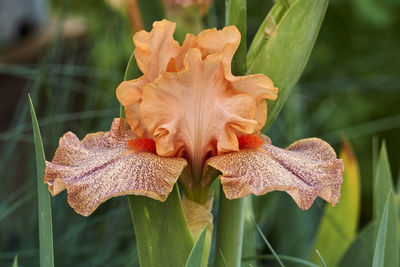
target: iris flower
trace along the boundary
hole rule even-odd
[[[250,194],[261,195],[274,190],[286,191],[301,209],[308,209],[318,195],[333,205],[338,203],[344,168],[342,160],[336,158],[335,152],[329,144],[317,138],[302,139],[283,149],[273,146],[269,138],[259,133],[267,118],[267,99],[276,100],[278,90],[270,79],[262,74],[235,77],[231,72],[231,60],[240,42],[240,34],[235,26],[226,27],[221,30],[212,29],[203,31],[196,36],[188,33],[181,47],[173,37],[175,23],[164,20],[154,23],[151,32],[141,31],[135,34],[133,39],[136,46],[135,55],[138,66],[143,74],[140,78],[123,82],[118,87],[116,93],[118,99],[125,109],[126,119],[115,118],[108,132],[90,133],[81,141],[70,131],[60,138],[59,146],[52,161],[47,163],[44,180],[48,184],[51,194],[55,195],[66,189],[68,193],[68,203],[78,213],[88,217],[101,203],[113,197],[130,194],[146,196],[164,202],[178,180],[183,187],[185,196],[196,203],[207,203],[211,183],[218,175],[227,199],[241,198]]]

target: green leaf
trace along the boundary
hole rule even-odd
[[[185,266],[187,260],[193,246],[193,241],[186,222],[177,184],[164,203],[142,196],[128,196],[135,232],[140,264],[141,266],[166,267]]]
[[[141,70],[138,68],[135,56],[135,47],[133,47],[133,51],[130,58],[125,71],[124,77],[124,81],[125,81],[136,78],[141,76],[142,74]]]
[[[358,224],[360,209],[360,178],[357,160],[348,142],[344,140],[342,143],[342,148],[340,156],[344,161],[345,169],[339,204],[335,207],[328,205],[326,206],[320,222],[313,251],[317,249],[322,253],[327,266],[336,266],[339,261],[355,237]],[[319,263],[320,259],[314,252],[310,259],[315,263]]]
[[[207,262],[202,263],[202,260],[204,248],[205,239],[207,231],[207,229],[209,225],[207,224],[204,228],[202,232],[195,243],[191,251],[188,259],[185,266],[188,267],[194,267],[207,266]]]
[[[37,119],[33,105],[30,96],[28,95],[30,107],[32,121],[34,140],[36,160],[37,176],[38,205],[38,213],[39,235],[40,261],[40,266],[50,267],[54,265],[53,240],[52,227],[52,217],[51,208],[50,195],[48,191],[47,185],[43,183],[43,179],[45,170],[45,156],[41,136],[39,127]]]
[[[350,266],[355,267],[360,267],[371,266],[372,262],[372,258],[374,249],[373,247],[374,243],[374,231],[375,227],[374,223],[370,223],[363,228],[359,233],[356,238],[352,243],[349,248],[345,253],[340,262],[338,266],[342,267],[346,267]]]
[[[135,47],[133,47],[133,51],[130,58],[125,71],[124,77],[124,81],[126,81],[140,77],[143,74],[137,65],[137,64],[135,56]],[[121,105],[120,106],[120,117],[123,118],[125,117],[124,107]]]
[[[138,0],[138,4],[140,11],[141,17],[143,24],[144,28],[146,31],[150,31],[152,29],[152,25],[154,21],[158,21],[163,19],[165,17],[164,12],[163,6],[159,0]]]
[[[246,0],[226,0],[226,11],[225,16],[226,20],[225,25],[235,25],[241,33],[241,41],[239,46],[233,58],[232,65],[232,73],[235,75],[244,75],[246,72],[247,42],[247,27],[246,4]]]
[[[254,197],[250,196],[245,198],[245,202],[244,225],[244,230],[242,248],[242,258],[244,258],[252,256],[257,254],[257,242],[255,233],[255,229],[253,221],[254,216],[253,203],[253,198]],[[247,264],[253,266],[257,266],[257,262],[258,261],[254,260],[250,262],[247,262]]]
[[[289,263],[296,263],[296,266],[304,266],[315,267],[319,267],[321,266],[300,258],[284,255],[278,254],[279,258],[283,261],[285,261]],[[259,259],[275,260],[276,259],[275,255],[271,254],[265,254],[263,255],[255,255],[257,256],[243,258],[243,261],[249,261]]]
[[[375,226],[374,235],[377,239],[380,227],[380,223],[384,215],[384,210],[389,192],[393,192],[394,192],[391,172],[385,143],[382,143],[381,149],[378,161],[376,165],[376,172],[374,180],[374,192],[373,197]],[[397,214],[398,210],[394,197],[393,193],[389,197],[387,225],[387,230],[385,242],[385,266],[399,266],[399,250],[398,223],[399,219]]]
[[[326,264],[319,251],[318,250],[317,248],[315,251],[318,256],[320,260],[320,262],[321,262],[323,267],[326,267]]]
[[[387,197],[386,204],[385,204],[381,220],[380,220],[376,243],[375,244],[375,248],[373,260],[373,267],[380,267],[384,266],[385,258],[385,251],[387,234],[388,220],[388,213],[390,200],[392,193],[392,191],[390,191]],[[391,265],[389,266],[393,266],[395,265]]]
[[[15,267],[18,267],[18,257],[16,254],[14,258],[13,265],[11,266]]]
[[[287,10],[281,1],[277,2],[269,14],[264,21],[254,38],[247,57],[248,74],[262,73],[268,76],[279,90],[277,100],[273,101],[268,101],[268,119],[263,131],[268,129],[276,118],[293,87],[299,78],[308,60],[315,42],[328,5],[329,0],[297,0]]]
[[[222,261],[223,267],[228,267],[224,256],[221,250],[219,250],[219,253]]]

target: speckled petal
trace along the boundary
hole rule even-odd
[[[219,170],[224,174],[220,178],[225,194],[230,199],[240,198],[250,194],[261,195],[275,190],[286,191],[295,201],[300,208],[304,210],[309,208],[317,196],[319,196],[329,202],[334,206],[338,203],[340,195],[340,189],[343,178],[344,166],[342,160],[336,158],[336,154],[331,146],[323,140],[317,138],[301,139],[289,146],[286,150],[278,148],[268,143],[257,149],[244,149],[238,152],[221,155],[208,159],[207,164]]]
[[[163,158],[151,153],[143,152],[134,152],[127,147],[127,141],[135,137],[123,119],[115,119],[109,132],[101,132],[89,134],[81,141],[71,132],[66,133],[60,140],[59,146],[52,161],[46,163],[44,182],[48,184],[51,194],[55,195],[67,188],[69,203],[77,213],[88,216],[103,202],[112,197],[129,194],[142,195],[162,201],[166,199],[186,164],[185,159],[169,158]]]

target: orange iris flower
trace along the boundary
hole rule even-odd
[[[273,146],[268,138],[259,133],[267,118],[267,99],[276,100],[278,90],[269,78],[261,74],[236,77],[231,74],[231,60],[240,42],[240,34],[235,26],[226,27],[219,31],[215,29],[206,30],[197,35],[188,34],[181,47],[173,38],[175,23],[164,20],[153,24],[152,32],[140,31],[134,35],[136,61],[143,74],[140,78],[121,83],[116,92],[118,99],[125,108],[126,119],[114,119],[110,131],[89,134],[81,141],[70,131],[62,137],[52,162],[47,162],[44,180],[53,196],[65,189],[68,191],[68,201],[77,213],[88,216],[103,202],[112,197],[129,194],[142,195],[162,201],[166,200],[178,178],[189,198],[200,203],[208,199],[197,196],[198,192],[207,192],[214,177],[210,173],[215,169],[220,172],[219,178],[227,198],[231,199],[244,197],[250,194],[260,195],[275,190],[287,191],[301,209],[308,209],[318,195],[335,206],[339,199],[344,167],[329,144],[317,138],[301,139],[284,150]]]

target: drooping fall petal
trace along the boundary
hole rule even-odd
[[[300,208],[304,210],[309,208],[317,196],[319,196],[332,204],[333,206],[337,204],[340,196],[340,188],[343,178],[344,166],[342,160],[336,158],[336,154],[331,146],[322,140],[317,138],[302,139],[289,146],[286,150],[278,148],[272,145],[264,138],[267,142],[258,149],[244,149],[238,152],[226,154],[210,158],[207,162],[207,164],[221,171],[222,175],[220,178],[226,197],[230,199],[240,198],[250,194],[261,195],[275,190],[286,191],[295,201]]]
[[[142,195],[150,197],[157,200],[164,201],[172,190],[175,183],[186,164],[185,159],[159,157],[155,154],[144,152],[136,152],[127,146],[127,142],[135,137],[123,119],[114,119],[110,132],[101,132],[89,134],[81,141],[71,132],[66,133],[60,140],[59,146],[52,161],[47,163],[44,180],[49,186],[49,190],[53,196],[66,189],[68,193],[68,203],[74,208],[76,212],[86,216],[90,215],[101,203],[112,197],[129,194]]]

